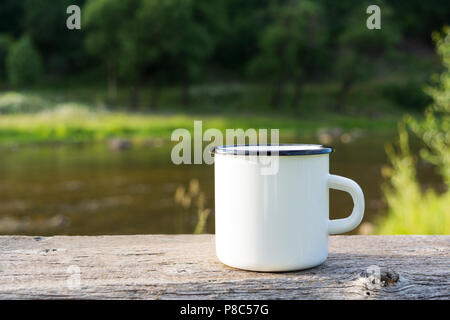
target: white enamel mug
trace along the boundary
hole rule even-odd
[[[328,253],[328,235],[349,232],[360,224],[364,213],[364,195],[359,185],[350,179],[329,174],[329,154],[334,150],[328,146],[293,144],[272,146],[222,146],[214,149],[215,167],[215,212],[216,252],[220,261],[232,267],[255,271],[287,271],[304,269],[319,265],[326,260]],[[350,192],[354,205],[353,211],[348,218],[329,220],[329,188]],[[269,161],[271,170],[267,170]]]

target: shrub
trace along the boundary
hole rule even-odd
[[[390,84],[382,87],[381,91],[384,96],[398,106],[408,110],[415,111],[423,111],[426,107],[431,102],[431,98],[423,92],[423,84],[417,81],[409,81],[402,84]]]
[[[25,36],[23,37],[14,44],[12,46],[7,57],[7,67],[8,79],[11,85],[17,87],[25,86],[34,84],[42,77],[42,61],[38,52],[34,47],[29,38]]]
[[[431,96],[433,103],[425,110],[425,118],[418,120],[407,116],[400,128],[400,151],[395,153],[391,147],[387,149],[391,163],[391,167],[384,168],[383,173],[388,180],[383,189],[384,196],[388,205],[388,215],[379,221],[377,227],[377,232],[384,234],[450,234],[450,228],[450,95],[450,28],[444,28],[444,35],[434,34],[438,53],[442,58],[445,69],[440,76],[436,77],[439,81],[432,87],[427,88],[427,93]],[[417,178],[416,162],[418,158],[431,164],[435,165],[446,186],[446,191],[440,194],[434,190],[421,191]],[[421,141],[425,146],[418,155],[413,155],[410,151],[408,145],[408,134],[405,124]]]
[[[11,92],[0,93],[0,114],[26,113],[31,113],[40,111],[45,109],[49,107],[49,102],[41,97],[37,95],[28,94],[9,91]]]
[[[376,229],[377,234],[450,234],[450,191],[440,194],[433,189],[429,189],[423,192],[417,178],[417,173],[416,166],[418,157],[411,153],[408,144],[408,133],[406,129],[405,123],[401,123],[399,131],[399,151],[396,152],[391,146],[386,149],[391,163],[391,167],[384,167],[382,172],[387,181],[383,186],[383,191],[384,197],[388,206],[388,215],[377,222]]]

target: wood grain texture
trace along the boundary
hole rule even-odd
[[[0,236],[0,299],[50,299],[54,298],[105,299],[113,298],[118,299],[450,299],[450,236],[330,236],[330,252],[328,260],[320,266],[303,271],[283,273],[263,273],[242,271],[225,266],[216,259],[214,248],[214,235],[138,235],[134,236],[68,236],[45,237]],[[379,266],[381,283],[373,282],[370,273],[370,266]],[[76,283],[77,271],[80,271],[80,287],[68,286]]]

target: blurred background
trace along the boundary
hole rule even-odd
[[[450,234],[450,35],[450,2],[443,0],[375,1],[287,0],[2,0],[0,4],[0,234],[81,235],[155,233],[214,233],[214,186],[213,165],[174,165],[171,161],[171,132],[177,128],[193,129],[193,120],[202,120],[204,128],[278,128],[281,142],[332,144],[336,151],[331,156],[331,172],[357,180],[366,194],[366,215],[356,234]],[[352,208],[350,196],[333,190],[331,194],[331,218],[345,217]],[[68,30],[66,8],[73,3],[81,7],[81,30]],[[381,8],[381,30],[368,30],[366,8],[374,3]]]

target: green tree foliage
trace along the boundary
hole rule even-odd
[[[393,83],[382,85],[381,89],[381,93],[388,99],[393,102],[398,106],[410,111],[415,110],[423,112],[426,107],[431,103],[431,97],[425,93],[423,89],[424,85],[422,81],[416,80],[408,80],[397,84]]]
[[[430,43],[431,41],[430,35],[433,31],[441,29],[443,25],[448,24],[450,20],[450,1],[434,0],[425,1],[421,0],[410,0],[406,1],[390,0],[386,0],[389,5],[394,9],[396,16],[396,20],[403,34],[408,37],[414,37],[417,39],[422,39]]]
[[[32,41],[45,58],[44,62],[47,70],[53,74],[58,75],[71,73],[76,71],[87,64],[86,55],[83,49],[83,32],[68,30],[66,26],[66,20],[68,16],[66,10],[69,5],[77,5],[82,6],[85,0],[24,0],[15,2],[21,2],[23,6],[23,16],[20,23],[23,27],[25,33],[29,35]]]
[[[322,8],[313,1],[306,0],[302,1],[292,1],[284,5],[277,5],[271,8],[271,17],[273,21],[262,31],[260,41],[260,53],[253,61],[250,66],[251,73],[262,75],[274,83],[274,90],[271,101],[272,107],[279,107],[282,96],[283,86],[287,80],[295,81],[296,87],[292,105],[295,109],[300,101],[300,93],[303,83],[315,75],[320,68],[324,51],[327,34],[322,13]]]
[[[215,66],[228,76],[233,73],[242,77],[245,75],[248,64],[259,52],[258,41],[261,32],[266,26],[268,13],[271,1],[261,0],[248,0],[244,1],[238,0],[232,0],[220,1],[209,1],[215,4],[214,12],[210,20],[214,20],[215,24],[215,28],[213,29],[215,44],[212,60],[215,62]]]
[[[342,0],[338,1],[334,0],[316,0],[324,9],[325,19],[330,26],[329,31],[330,36],[328,40],[330,46],[335,47],[338,37],[342,32],[346,28],[347,22],[344,18],[348,16],[351,11],[355,10],[355,6],[359,6],[362,4],[354,0]],[[361,12],[361,15],[365,16],[365,10]]]
[[[173,20],[168,19],[172,35],[173,43],[167,46],[167,55],[170,60],[171,68],[175,68],[174,73],[180,79],[183,86],[182,97],[181,97],[183,105],[188,105],[190,101],[190,84],[193,80],[198,78],[202,72],[203,66],[212,51],[213,43],[210,32],[205,24],[210,20],[207,16],[201,14],[195,0],[175,0],[172,8],[167,9],[173,12],[177,6],[179,12],[173,15]]]
[[[108,97],[111,102],[116,101],[117,82],[132,86],[132,104],[137,106],[139,87],[150,86],[156,104],[158,88],[167,85],[182,86],[182,102],[189,103],[190,84],[200,79],[207,81],[249,80],[248,75],[257,75],[257,82],[267,81],[273,86],[272,105],[280,105],[283,88],[294,84],[294,93],[288,102],[296,111],[304,99],[301,93],[304,83],[313,81],[323,73],[331,81],[339,81],[336,110],[341,111],[344,107],[346,98],[356,83],[372,78],[388,52],[399,38],[399,30],[421,48],[430,39],[429,34],[450,19],[450,2],[437,0],[425,2],[418,0],[403,1],[381,0],[360,2],[352,0],[176,0],[1,0],[0,5],[0,33],[15,39],[26,33],[44,58],[45,70],[60,80],[87,74],[104,74],[108,84]],[[66,28],[66,7],[72,4],[80,5],[82,12],[82,30],[73,31]],[[366,26],[366,9],[369,4],[379,4],[382,14],[382,30],[368,30]],[[422,97],[409,98],[407,92],[414,87],[405,87],[388,92],[394,104],[408,104]]]
[[[43,70],[41,57],[38,51],[36,50],[28,36],[25,36],[13,44],[7,57],[7,69],[9,82],[12,86],[19,87],[35,84],[42,76]]]
[[[336,111],[342,111],[345,106],[345,100],[354,85],[357,81],[365,80],[372,73],[375,62],[385,55],[399,41],[400,35],[396,26],[393,20],[393,14],[391,8],[381,1],[373,1],[370,3],[364,3],[352,10],[347,17],[345,28],[339,36],[337,41],[338,47],[338,58],[335,67],[335,72],[340,84],[335,107]],[[364,14],[369,4],[376,4],[381,8],[382,16],[381,29],[368,29],[366,25],[367,14]]]
[[[388,234],[448,234],[450,230],[450,85],[450,28],[446,27],[443,35],[434,34],[438,53],[441,57],[445,68],[441,75],[436,77],[438,81],[436,85],[427,89],[433,101],[426,111],[424,119],[418,120],[408,116],[400,127],[400,152],[395,152],[391,146],[387,150],[392,166],[384,169],[384,176],[389,180],[384,186],[383,191],[388,207],[388,215],[378,222],[377,233]],[[422,191],[418,182],[416,164],[418,157],[422,160],[435,165],[446,186],[446,191],[440,194],[433,190]],[[408,144],[408,134],[405,124],[409,127],[425,146],[417,156],[411,153]]]
[[[85,46],[88,52],[95,56],[100,61],[104,63],[107,71],[108,93],[108,97],[110,101],[114,101],[117,94],[118,64],[122,56],[121,30],[128,21],[134,22],[133,17],[137,7],[138,0],[89,0],[83,10],[83,28],[85,27],[87,31],[87,35],[85,41]],[[124,16],[129,18],[124,20]]]
[[[90,52],[107,62],[110,93],[115,92],[117,74],[132,84],[131,105],[137,107],[139,99],[139,90],[143,82],[150,83],[154,88],[163,81],[172,82],[182,82],[184,88],[183,101],[186,105],[189,101],[189,83],[199,75],[204,61],[212,51],[212,42],[207,25],[208,19],[195,0],[92,0],[87,3],[85,14],[85,22],[88,29],[88,35],[86,39],[86,46]],[[128,18],[122,19],[125,14]]]
[[[2,81],[6,80],[6,59],[12,42],[10,37],[7,35],[0,35],[0,81]]]
[[[203,63],[210,53],[212,48],[212,41],[208,30],[205,25],[206,21],[195,1],[189,0],[141,0],[141,4],[134,17],[134,23],[129,23],[123,31],[122,38],[122,43],[127,59],[122,60],[122,68],[126,74],[131,75],[137,86],[145,79],[156,87],[160,81],[180,82],[183,84],[183,89],[182,103],[189,104],[189,83],[200,74]]]
[[[19,36],[23,30],[23,25],[21,22],[23,15],[23,5],[22,1],[12,0],[2,0],[0,3],[0,33],[6,33],[13,37]]]

